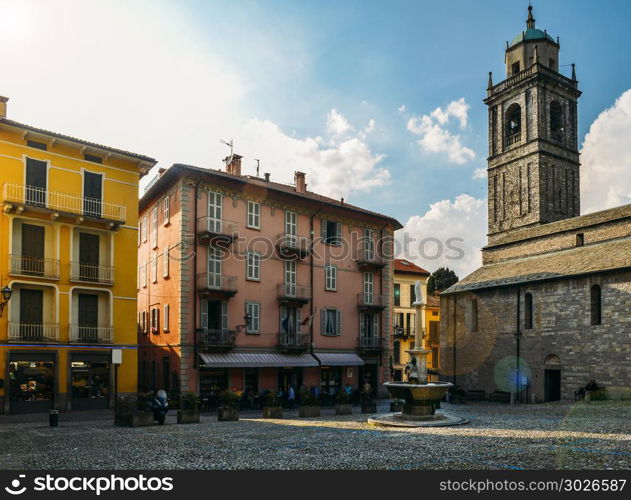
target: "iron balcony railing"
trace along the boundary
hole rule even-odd
[[[364,265],[381,266],[385,265],[385,261],[379,254],[374,246],[364,244],[360,244],[358,252],[357,260],[360,265]]]
[[[213,273],[204,272],[198,274],[197,278],[198,290],[209,290],[231,292],[237,292],[237,277],[233,276],[229,276]]]
[[[415,335],[415,328],[413,327],[404,327],[396,326],[395,324],[394,331],[394,335],[398,337],[410,337]]]
[[[301,256],[306,255],[309,245],[309,239],[306,237],[294,235],[286,233],[282,233],[277,236],[277,245],[280,252],[281,256],[294,257],[297,253]]]
[[[206,216],[202,216],[197,219],[197,232],[202,236],[222,236],[231,240],[236,239],[238,231],[238,226],[237,222],[225,219],[219,219]]]
[[[106,327],[93,326],[77,325],[70,325],[70,342],[93,343],[112,343],[113,333],[113,327],[110,326]]]
[[[59,323],[36,323],[14,322],[9,322],[8,329],[8,335],[9,341],[30,342],[55,342],[59,340]]]
[[[281,283],[277,285],[278,299],[294,299],[304,301],[310,300],[311,292],[311,288],[307,286],[304,286],[291,283]]]
[[[286,332],[281,332],[280,339],[280,346],[284,348],[294,348],[298,349],[307,348],[309,345],[309,340],[310,338],[308,333]]]
[[[9,257],[9,273],[13,275],[21,275],[32,276],[51,279],[59,279],[60,274],[59,272],[60,262],[58,259],[38,258],[12,254]]]
[[[383,295],[379,295],[371,293],[360,293],[357,295],[358,299],[358,306],[362,307],[385,308],[388,303],[388,296]]]
[[[234,346],[236,334],[234,330],[222,329],[210,329],[204,328],[197,330],[198,334],[198,341],[201,346],[210,347],[229,347]]]
[[[114,267],[106,266],[98,266],[82,263],[79,261],[72,261],[70,264],[70,277],[71,281],[76,281],[106,284],[110,285],[114,283]]]
[[[383,349],[383,342],[381,337],[376,335],[360,335],[358,340],[359,348],[363,350],[379,349]]]
[[[521,141],[521,133],[519,132],[507,136],[506,140],[507,146],[509,146],[517,143]]]
[[[5,183],[3,187],[3,201],[25,205],[82,216],[125,222],[126,218],[126,206],[97,199],[78,196],[52,191],[45,188],[20,184]]]

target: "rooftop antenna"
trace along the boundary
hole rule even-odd
[[[220,139],[219,142],[226,145],[230,147],[230,156],[234,155],[233,154],[233,140],[231,139],[228,141],[226,141],[222,139]]]
[[[259,159],[255,159],[256,163],[257,163],[256,170],[256,177],[259,177],[260,161]]]

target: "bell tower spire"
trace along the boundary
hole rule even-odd
[[[532,10],[532,5],[529,4],[528,9],[528,17],[526,21],[527,29],[535,29],[535,18],[533,17]]]

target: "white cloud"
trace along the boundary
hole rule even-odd
[[[487,203],[485,199],[477,199],[467,194],[460,194],[452,200],[444,200],[433,203],[425,214],[410,217],[404,225],[404,229],[397,232],[396,237],[399,248],[399,256],[414,261],[421,266],[431,271],[443,266],[453,269],[461,279],[481,265],[481,248],[486,244],[487,218]]]
[[[328,134],[332,136],[340,136],[353,129],[348,121],[342,114],[338,113],[336,109],[332,109],[329,113],[327,117],[327,122],[326,126]]]
[[[370,119],[367,126],[365,127],[364,132],[367,134],[369,134],[375,131],[376,127],[376,123],[375,119]]]
[[[406,106],[403,104],[397,108],[399,113],[404,113],[406,110]]]
[[[464,97],[450,103],[444,108],[437,108],[429,114],[410,118],[407,123],[408,130],[413,134],[420,136],[417,142],[425,152],[440,154],[445,153],[450,161],[457,164],[463,164],[475,158],[475,152],[462,144],[460,135],[452,133],[447,127],[452,117],[457,121],[461,130],[467,127],[469,105],[465,102]]]
[[[586,134],[581,153],[581,198],[582,212],[585,213],[631,203],[631,89],[623,93],[612,106],[601,113],[592,124],[588,133]]]
[[[376,187],[388,184],[391,172],[381,166],[384,156],[372,153],[367,144],[359,137],[351,137],[332,145],[324,145],[321,137],[308,137],[301,139],[287,135],[274,123],[253,118],[242,127],[239,138],[241,144],[240,153],[247,157],[261,158],[261,172],[270,172],[274,181],[292,183],[295,169],[306,172],[308,189],[334,198],[348,197],[352,192],[367,192]]]
[[[479,179],[486,179],[487,177],[487,168],[481,167],[480,168],[476,168],[473,174],[472,178],[476,180]]]

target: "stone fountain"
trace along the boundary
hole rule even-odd
[[[415,347],[407,352],[412,356],[405,370],[405,380],[401,382],[387,382],[383,384],[393,398],[405,400],[402,411],[382,416],[374,416],[369,419],[369,423],[376,425],[411,427],[421,427],[458,425],[467,423],[468,419],[435,412],[440,406],[440,401],[453,385],[451,382],[428,381],[427,364],[427,357],[432,351],[424,348],[426,303],[423,297],[421,284],[418,280],[415,285],[415,295],[417,299],[413,305],[416,309]]]

